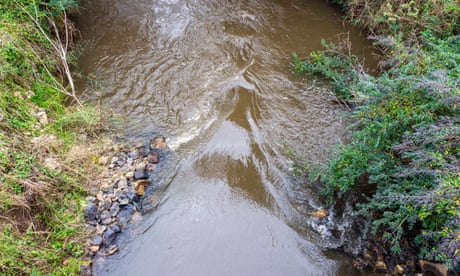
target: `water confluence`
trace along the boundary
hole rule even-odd
[[[80,83],[80,93],[112,107],[128,121],[127,136],[133,139],[148,139],[154,133],[161,133],[167,137],[175,161],[170,164],[158,206],[146,214],[119,240],[121,252],[99,263],[95,275],[352,275],[357,273],[347,258],[323,249],[326,238],[310,227],[312,218],[305,212],[300,212],[291,199],[295,189],[289,169],[292,165],[285,145],[309,162],[323,162],[346,134],[342,108],[333,103],[331,95],[312,80],[299,80],[290,67],[292,52],[304,57],[312,51],[321,49],[320,39],[332,38],[341,33],[348,33],[354,49],[360,54],[368,51],[369,43],[360,32],[343,23],[340,14],[324,0],[292,0],[288,1],[260,0],[233,1],[227,0],[154,0],[122,1],[93,0],[85,2],[79,21],[79,27],[86,42],[85,51],[80,61],[80,71],[88,78]],[[314,211],[317,207],[313,196],[306,197],[302,209]]]

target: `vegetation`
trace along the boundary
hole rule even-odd
[[[365,200],[356,206],[358,215],[366,218],[368,226],[364,231],[366,235],[380,236],[392,253],[400,254],[407,249],[403,242],[419,252],[419,258],[442,263],[452,271],[460,272],[460,110],[460,6],[456,0],[436,1],[354,0],[336,2],[342,5],[352,21],[368,28],[376,44],[384,54],[381,74],[377,77],[367,74],[359,64],[358,58],[350,55],[343,46],[324,43],[326,50],[312,53],[305,61],[294,55],[296,72],[320,75],[330,82],[337,96],[346,101],[360,104],[349,116],[354,120],[350,144],[340,146],[338,154],[321,171],[321,176],[310,171],[310,176],[319,176],[324,184],[324,196],[329,202],[348,193],[364,193]]]
[[[78,103],[69,69],[69,48],[73,39],[72,25],[67,17],[67,12],[76,9],[76,3],[71,0],[49,0],[45,1],[15,0],[0,0],[0,275],[39,275],[51,273],[55,275],[65,275],[78,274],[79,268],[83,261],[85,234],[80,205],[84,198],[88,179],[83,173],[83,169],[91,165],[89,154],[75,158],[68,155],[81,134],[96,134],[105,127],[97,108],[65,104],[72,101]]]

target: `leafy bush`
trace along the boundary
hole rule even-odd
[[[418,29],[418,35],[410,36],[406,34],[391,36],[387,33],[404,32],[397,22],[405,22],[400,15],[401,10],[390,9],[392,1],[375,1],[386,5],[399,20],[385,27],[385,36],[373,36],[377,43],[389,57],[383,62],[386,69],[379,77],[373,77],[366,74],[356,64],[357,59],[346,54],[336,54],[342,50],[329,43],[324,51],[314,52],[304,62],[295,56],[295,67],[298,73],[318,74],[330,81],[338,97],[361,103],[350,115],[355,122],[352,126],[351,142],[340,147],[338,155],[328,163],[321,178],[325,186],[324,193],[329,202],[349,192],[360,193],[363,186],[376,187],[374,193],[368,196],[366,201],[357,205],[357,214],[367,218],[369,225],[368,229],[372,234],[381,236],[394,253],[402,253],[401,240],[415,238],[409,242],[418,245],[420,257],[443,263],[453,270],[460,272],[459,254],[460,236],[460,114],[459,110],[460,92],[460,37],[453,33],[458,23],[451,20],[452,13],[458,13],[458,8],[443,6],[449,12],[439,19],[449,28],[441,32],[427,21],[432,15],[427,9],[438,2],[430,1],[420,6],[414,1],[408,2],[410,9],[419,7],[418,13],[424,13],[422,20],[409,27]],[[360,10],[358,20],[371,20],[360,16],[371,11]],[[356,9],[358,1],[349,1],[350,8]],[[376,20],[376,15],[372,15],[372,20]],[[354,16],[359,12],[354,9]]]
[[[460,16],[460,6],[456,0],[431,1],[417,0],[349,0],[347,1],[337,0],[338,3],[345,6],[348,12],[349,19],[360,25],[368,27],[372,31],[382,34],[398,34],[407,35],[420,32],[426,30],[430,30],[437,34],[445,35],[458,34],[460,30],[460,23],[458,19]]]

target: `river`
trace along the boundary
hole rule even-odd
[[[167,136],[171,151],[167,167],[156,178],[163,182],[157,205],[142,216],[118,241],[122,252],[98,261],[95,267],[95,275],[357,275],[348,258],[337,252],[324,249],[329,241],[310,213],[320,208],[309,192],[300,193],[305,199],[294,200],[299,194],[291,172],[293,164],[291,150],[308,162],[323,163],[346,134],[343,108],[333,102],[333,96],[314,79],[302,79],[294,74],[290,65],[293,51],[303,58],[312,51],[321,49],[320,38],[332,38],[342,33],[347,33],[357,54],[369,56],[369,43],[363,34],[342,22],[340,13],[323,0],[250,0],[240,1],[220,0],[142,0],[136,1],[92,0],[84,3],[79,20],[79,27],[85,42],[85,50],[79,62],[82,75],[87,77],[78,83],[81,96],[110,106],[126,120],[125,139],[147,141],[155,132]]]

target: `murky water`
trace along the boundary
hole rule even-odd
[[[286,150],[286,145],[310,162],[323,162],[345,134],[345,124],[342,118],[343,109],[331,102],[332,97],[312,80],[301,80],[292,73],[289,65],[293,51],[304,57],[309,51],[321,49],[320,40],[348,31],[354,48],[360,54],[370,46],[359,32],[343,25],[339,14],[324,0],[275,1],[271,0],[222,1],[210,0],[154,0],[124,1],[90,0],[81,14],[79,27],[88,46],[80,62],[82,72],[89,80],[79,83],[82,94],[111,106],[128,120],[128,137],[145,139],[158,132],[167,136],[174,160],[158,207],[144,216],[129,233],[121,238],[122,252],[107,259],[96,270],[97,275],[351,275],[355,273],[348,259],[323,250],[326,239],[308,227],[310,218],[295,208],[288,198],[294,186],[289,170],[292,165]],[[314,198],[307,198],[304,208],[314,210]]]

